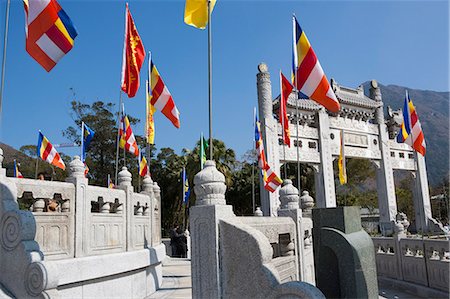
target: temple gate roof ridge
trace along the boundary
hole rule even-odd
[[[379,107],[382,103],[377,102],[368,97],[364,93],[364,88],[361,84],[357,89],[339,85],[335,80],[331,79],[331,85],[339,102],[343,104],[369,109],[375,109]],[[314,111],[319,110],[322,106],[316,102],[304,96],[296,100],[296,91],[293,91],[290,95],[288,99],[287,106],[295,109],[297,100],[299,109],[306,110]],[[278,107],[280,99],[280,94],[273,101],[273,107]]]

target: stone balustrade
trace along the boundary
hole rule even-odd
[[[131,173],[124,167],[119,174],[119,184],[116,189],[112,189],[90,185],[84,175],[84,166],[78,156],[69,164],[69,175],[66,182],[60,182],[13,178],[6,177],[6,171],[1,167],[2,153],[0,148],[0,269],[0,285],[16,297],[42,296],[47,297],[81,296],[94,297],[146,297],[160,287],[162,279],[161,261],[165,255],[165,247],[161,244],[160,203],[160,190],[157,184],[148,177],[144,178],[142,193],[135,193],[131,181]],[[134,284],[143,286],[136,288]]]
[[[404,281],[442,291],[449,293],[449,278],[450,256],[449,250],[450,240],[417,239],[407,238],[397,238],[377,237],[372,238],[375,248],[377,271],[379,277],[387,277],[392,279]]]

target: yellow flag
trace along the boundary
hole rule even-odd
[[[152,144],[154,144],[155,134],[155,129],[154,118],[153,116],[156,110],[156,108],[151,104],[151,100],[152,96],[148,93],[150,83],[148,81],[146,82],[147,86],[146,105],[146,135],[147,143]]]
[[[208,16],[208,0],[186,0],[185,9],[184,22],[187,24],[200,29],[205,29],[209,19]],[[210,12],[212,13],[214,7],[217,0],[210,0]]]
[[[345,132],[341,131],[340,142],[340,153],[338,161],[339,176],[340,184],[342,185],[347,183],[346,165],[344,153],[344,136],[343,138],[344,133]]]

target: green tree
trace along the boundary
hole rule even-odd
[[[113,179],[115,175],[116,145],[118,130],[117,118],[118,116],[113,103],[105,103],[101,101],[97,101],[89,105],[76,101],[71,101],[71,115],[75,125],[67,128],[62,134],[73,142],[80,144],[81,140],[81,123],[85,122],[95,133],[94,137],[91,142],[87,153],[86,162],[89,168],[89,172],[88,176],[90,184],[106,186],[108,173]],[[125,165],[133,175],[133,184],[136,186],[138,182],[137,166],[136,157],[129,153],[126,154],[126,163],[124,165],[123,157],[123,150],[120,150],[120,158],[119,169]],[[139,120],[128,115],[131,125],[137,124]],[[137,143],[143,145],[143,138],[135,133]]]

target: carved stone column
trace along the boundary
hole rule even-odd
[[[413,193],[415,216],[416,230],[422,232],[426,232],[430,230],[429,222],[432,217],[431,206],[430,200],[428,183],[426,166],[425,159],[422,155],[416,152],[414,153],[416,164],[416,171],[414,181],[415,189]]]
[[[196,205],[190,208],[190,221],[192,254],[191,261],[192,283],[192,298],[221,298],[220,272],[219,261],[219,230],[218,225],[220,220],[235,217],[232,210],[232,206],[226,205],[225,198],[225,194],[226,188],[224,175],[217,170],[214,161],[207,160],[203,170],[196,174],[194,178],[194,191],[196,195]]]
[[[149,209],[150,209],[149,214],[151,217],[150,232],[151,230],[150,239],[150,246],[148,247],[154,246],[160,243],[160,239],[157,237],[160,233],[160,225],[158,225],[155,218],[161,219],[155,215],[159,212],[159,206],[157,205],[155,196],[153,190],[153,182],[150,176],[146,175],[143,180],[143,184],[141,193],[148,195],[151,203]]]
[[[267,162],[275,173],[280,177],[280,167],[278,145],[277,121],[273,116],[273,103],[270,76],[267,65],[263,63],[258,65],[257,84],[258,99],[259,115],[259,119],[261,123],[261,132],[264,143]],[[278,195],[278,190],[272,193],[264,189],[264,184],[261,174],[260,176],[260,188],[261,208],[265,216],[276,216],[279,204]]]
[[[88,180],[84,175],[85,167],[79,156],[74,156],[74,159],[69,164],[69,176],[66,181],[75,185],[75,230],[75,246],[74,251],[75,257],[81,257],[87,255],[87,245],[89,242],[90,233],[89,231],[90,227],[89,222],[91,210],[91,203],[87,201],[87,194]]]
[[[125,191],[126,195],[125,199],[126,219],[126,250],[128,251],[132,248],[134,232],[132,229],[134,226],[133,219],[134,221],[134,209],[132,199],[134,189],[132,185],[132,177],[131,173],[126,169],[128,168],[124,166],[118,174],[118,180],[119,188]]]
[[[392,224],[395,219],[397,212],[394,178],[393,175],[393,171],[390,158],[390,150],[388,144],[388,130],[385,124],[381,91],[376,81],[372,79],[370,91],[370,96],[373,100],[378,102],[379,106],[376,111],[376,120],[378,124],[379,134],[379,143],[381,154],[381,159],[378,167],[376,171],[377,175],[377,180],[378,202],[380,213],[380,228],[383,235],[386,235],[392,233]]]
[[[153,239],[156,245],[161,243],[161,193],[160,188],[157,182],[153,182],[153,191],[155,199],[154,215],[153,219],[154,219],[155,226],[156,225],[154,229],[155,233],[156,233],[154,237],[152,237],[152,241]]]
[[[302,210],[302,221],[303,243],[303,260],[302,264],[303,270],[303,280],[312,284],[315,285],[315,277],[314,256],[313,247],[312,232],[313,228],[312,213],[312,209],[314,206],[314,199],[310,196],[308,191],[304,190],[300,199],[301,206]]]
[[[331,152],[330,140],[329,117],[323,107],[318,113],[319,131],[319,150],[321,163],[318,167],[318,171],[315,176],[316,184],[316,199],[317,207],[324,208],[336,207],[335,186],[334,182],[333,159]]]

